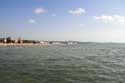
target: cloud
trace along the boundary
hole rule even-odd
[[[80,27],[83,27],[84,25],[85,24],[80,24]]]
[[[37,22],[33,19],[29,19],[28,22],[32,24],[35,24]]]
[[[40,15],[38,14],[42,14],[46,12],[46,9],[45,9],[41,7],[37,8],[34,10],[34,13]]]
[[[106,23],[113,23],[114,22],[125,23],[125,17],[124,16],[116,15],[102,15],[100,16],[94,16],[94,19],[99,20]]]
[[[82,8],[78,8],[74,10],[70,10],[69,13],[73,15],[78,15],[78,16],[82,15],[86,13],[86,10]]]
[[[53,17],[57,16],[55,15],[57,14],[52,14]]]

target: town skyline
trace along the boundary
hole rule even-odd
[[[20,0],[22,1],[16,0],[1,0],[0,3],[0,12],[1,10],[0,17],[0,37],[5,37],[10,36],[13,38],[21,37],[23,39],[33,40],[56,41],[72,41],[93,42],[116,42],[125,43],[125,4],[125,0],[67,0],[38,0]]]

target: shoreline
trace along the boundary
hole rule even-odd
[[[32,46],[37,45],[44,46],[48,44],[39,44],[27,43],[18,44],[16,43],[11,43],[3,44],[5,43],[0,43],[0,47],[3,46]]]

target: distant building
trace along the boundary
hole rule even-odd
[[[76,45],[78,43],[74,41],[70,41],[66,43],[69,45]]]
[[[6,39],[6,43],[11,43],[12,42],[11,37],[7,37]]]
[[[7,43],[7,39],[5,38],[4,38],[4,42],[2,43]]]
[[[19,36],[17,40],[15,40],[15,43],[23,43],[23,39],[22,41],[20,37]]]
[[[10,37],[6,37],[8,38],[1,38],[0,41],[2,43],[12,43],[14,41],[10,39],[12,38]]]
[[[4,43],[4,38],[0,38],[0,43]]]
[[[43,41],[41,41],[40,44],[44,45],[48,45],[50,43]]]

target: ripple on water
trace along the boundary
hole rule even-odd
[[[124,83],[125,81],[125,55],[125,49],[122,47],[114,47],[116,46],[111,47],[107,47],[103,45],[97,44],[95,45],[87,45],[83,46],[85,45],[71,46],[46,46],[41,47],[39,46],[23,47],[17,48],[19,47],[0,47],[0,83]]]

